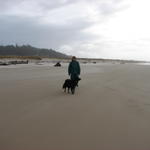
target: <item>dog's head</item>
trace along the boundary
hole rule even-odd
[[[81,78],[77,77],[76,76],[75,81],[79,81],[78,82],[82,79]]]
[[[78,85],[78,82],[82,79],[78,77],[76,79],[72,81],[73,83],[73,85],[74,87]]]

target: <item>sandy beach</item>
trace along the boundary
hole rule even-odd
[[[68,78],[67,73],[67,64],[65,64],[59,68],[48,65],[31,65],[20,65],[12,67],[0,67],[0,150],[150,150],[150,78],[150,65],[122,64],[81,64],[82,73],[81,76],[82,79],[77,88],[75,95],[68,94],[63,92],[62,87],[64,80]]]

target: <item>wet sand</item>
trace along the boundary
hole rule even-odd
[[[126,65],[100,64],[90,65],[86,64],[81,66],[82,70],[81,81],[76,91],[75,95],[64,93],[61,88],[64,81],[67,77],[67,66],[65,66],[58,68],[48,66],[36,65],[25,65],[21,67],[8,68],[6,67],[0,68],[0,149],[3,150],[149,150],[150,148],[150,66],[136,65],[124,64]]]

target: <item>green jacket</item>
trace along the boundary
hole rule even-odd
[[[68,74],[71,75],[80,75],[80,66],[78,61],[74,61],[74,60],[70,62],[68,69]]]

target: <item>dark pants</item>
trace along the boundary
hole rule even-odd
[[[79,78],[77,74],[71,74],[71,80],[75,80]]]

